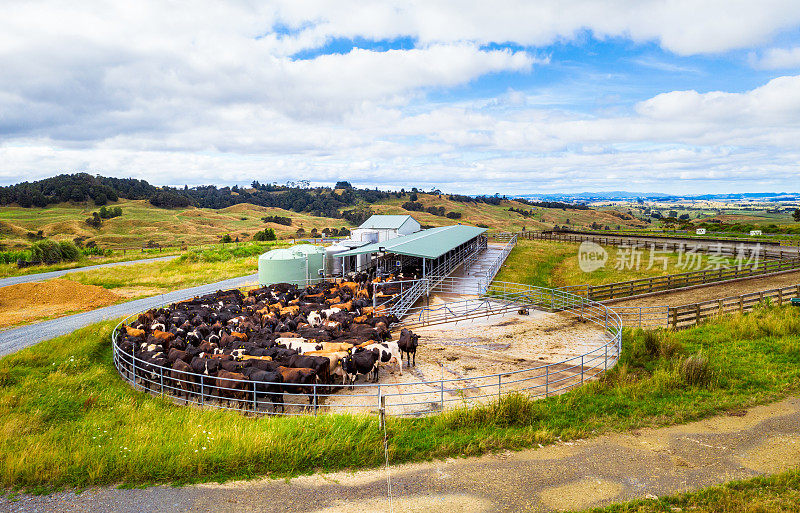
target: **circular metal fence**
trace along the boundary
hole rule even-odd
[[[351,385],[332,383],[298,384],[226,379],[204,374],[177,371],[171,368],[153,364],[121,349],[117,339],[120,326],[139,315],[135,313],[119,323],[112,334],[113,361],[121,377],[135,389],[170,397],[181,403],[251,412],[256,414],[287,415],[364,412],[397,415],[420,415],[443,411],[448,408],[482,404],[510,393],[523,393],[533,397],[548,397],[577,387],[615,366],[621,351],[621,320],[615,312],[604,305],[566,291],[505,282],[493,282],[490,287],[464,299],[431,306],[419,306],[409,309],[399,326],[410,328],[463,321],[504,314],[526,308],[572,316],[581,321],[596,324],[602,333],[597,346],[577,356],[524,369],[472,377],[461,377],[386,383],[358,383]],[[447,278],[440,286],[445,294],[449,286],[461,292],[465,287],[461,279]]]

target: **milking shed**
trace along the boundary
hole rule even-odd
[[[486,229],[461,224],[427,229],[385,240],[364,245],[335,255],[342,260],[342,268],[346,271],[375,270],[377,274],[413,269],[418,272],[411,272],[425,278],[430,275],[446,275],[467,257],[477,251],[485,248],[487,244]],[[358,259],[363,254],[366,258]]]

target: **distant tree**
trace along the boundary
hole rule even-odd
[[[102,219],[97,212],[93,212],[92,217],[86,219],[86,223],[91,226],[95,228],[100,228],[102,224]]]
[[[229,234],[225,234],[221,239],[221,243],[225,244],[226,243],[231,243],[232,241],[232,239],[230,235]]]
[[[348,181],[337,181],[335,185],[336,190],[337,189],[352,189],[352,184]]]
[[[446,216],[447,218],[452,219],[461,219],[462,215],[462,213],[460,212],[451,211],[446,214]]]
[[[296,237],[299,238],[303,237],[305,235],[305,231],[304,228],[301,227],[297,229],[296,233]]]
[[[344,227],[343,227],[338,230],[338,235],[341,236],[348,236],[350,235],[350,231],[348,228]]]
[[[104,205],[108,202],[108,200],[107,196],[103,193],[99,193],[94,199],[95,205],[99,206]]]
[[[412,193],[409,198],[411,202],[416,202],[418,199],[416,192],[412,192]],[[416,188],[413,190],[416,191]]]
[[[800,222],[800,208],[799,208],[795,210],[793,214],[793,217],[796,222]]]

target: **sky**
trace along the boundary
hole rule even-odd
[[[315,185],[347,180],[358,186],[395,189],[415,187],[467,194],[528,194],[618,190],[688,194],[735,192],[799,192],[800,184],[800,3],[796,0],[658,0],[585,1],[581,0],[402,2],[328,1],[121,1],[5,0],[0,23],[0,184],[32,181],[67,171],[141,178],[157,185],[240,184],[309,180]]]

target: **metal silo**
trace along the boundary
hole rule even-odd
[[[320,280],[319,270],[325,269],[325,248],[306,244],[283,249],[276,249],[263,254],[258,259],[258,276],[260,285],[267,285],[275,283],[291,283],[304,284],[308,281],[315,282]]]
[[[306,256],[307,266],[306,274],[308,280],[317,281],[327,273],[325,262],[325,258],[326,252],[324,247],[307,244],[300,244],[292,247],[291,249],[298,251]]]

